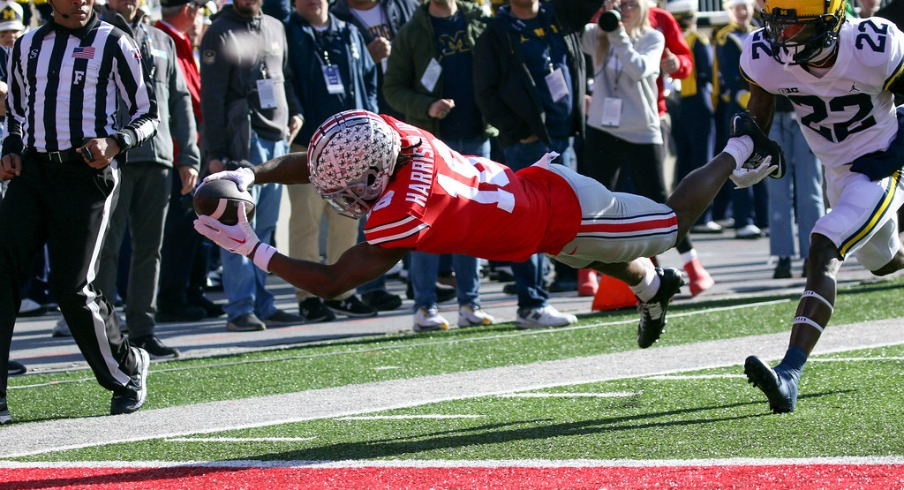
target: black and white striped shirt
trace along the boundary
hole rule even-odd
[[[24,147],[42,152],[62,151],[81,146],[87,139],[111,136],[118,131],[130,134],[133,147],[154,136],[158,123],[157,105],[151,82],[142,67],[140,49],[127,34],[94,16],[79,30],[71,30],[51,22],[22,36],[14,45],[10,59],[8,106],[8,138],[18,138]],[[121,128],[117,119],[117,101],[123,101],[128,107],[129,123]]]

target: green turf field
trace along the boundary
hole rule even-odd
[[[797,411],[793,414],[771,415],[764,397],[743,378],[740,357],[736,366],[675,373],[447,401],[352,417],[335,417],[269,426],[97,446],[18,458],[22,461],[158,461],[407,459],[420,460],[784,458],[847,456],[904,456],[904,425],[900,421],[904,390],[904,344],[824,354],[817,350],[806,368]],[[578,327],[521,332],[509,324],[421,335],[398,335],[260,352],[238,356],[154,363],[151,368],[149,399],[142,412],[162,408],[483,369],[638,350],[635,343],[636,312],[584,315]],[[654,348],[788,331],[797,296],[686,303],[670,309],[670,325]],[[8,397],[16,424],[108,414],[110,394],[96,385],[88,370],[11,377]],[[899,298],[904,281],[872,283],[843,290],[838,297],[833,325],[901,317]]]

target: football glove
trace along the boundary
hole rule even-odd
[[[885,151],[879,151],[860,156],[851,163],[851,171],[861,173],[865,175],[872,181],[878,181],[890,176],[904,167],[904,116],[899,108],[897,115],[898,128],[896,136]]]
[[[770,175],[774,175],[779,167],[771,164],[771,156],[766,156],[764,160],[755,168],[740,167],[734,170],[729,177],[735,184],[737,188],[746,188],[758,183]]]
[[[786,170],[786,165],[781,146],[774,141],[769,139],[748,112],[740,112],[732,116],[730,126],[730,137],[750,136],[754,144],[753,153],[741,167],[752,170],[760,168],[761,164],[767,157],[771,157],[771,164],[777,168],[769,175],[776,179],[784,177]]]
[[[199,216],[193,223],[195,230],[212,241],[219,246],[233,253],[240,254],[252,259],[253,263],[266,272],[269,272],[269,261],[276,252],[275,248],[260,241],[247,219],[244,202],[238,202],[238,223],[234,225],[226,225],[209,216],[203,215]]]
[[[236,183],[237,186],[240,191],[246,191],[255,181],[255,177],[254,173],[250,168],[244,167],[237,167],[237,169],[218,172],[207,176],[202,180],[205,182],[222,179],[231,180]]]

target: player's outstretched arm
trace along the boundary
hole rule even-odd
[[[361,242],[346,251],[335,264],[328,265],[292,258],[278,253],[269,261],[269,270],[293,285],[325,299],[333,298],[381,276],[399,262],[410,249],[386,248]]]
[[[228,251],[246,256],[260,269],[276,274],[298,288],[304,289],[325,299],[331,299],[360,285],[380,277],[402,259],[409,249],[387,248],[371,245],[363,241],[347,250],[334,265],[326,265],[316,262],[291,258],[278,252],[276,248],[260,241],[247,219],[243,203],[238,203],[238,223],[234,225],[227,225],[209,216],[203,215],[194,221],[196,231]]]
[[[295,184],[310,183],[306,152],[297,152],[275,158],[258,166],[239,168],[235,170],[227,170],[214,173],[204,178],[204,182],[222,179],[234,181],[238,188],[243,191],[247,190],[249,186],[255,183],[263,184],[270,183]]]
[[[268,183],[299,184],[310,183],[306,151],[293,153],[277,157],[254,168],[255,182],[263,184]]]

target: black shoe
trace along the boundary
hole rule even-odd
[[[7,402],[5,396],[0,397],[0,425],[8,423],[12,421],[8,408]]]
[[[376,289],[378,290],[369,291],[361,295],[361,299],[364,304],[372,307],[380,311],[389,311],[397,309],[402,305],[402,299],[397,295],[393,294],[381,289]]]
[[[773,279],[777,279],[792,278],[791,261],[790,257],[780,257],[774,271],[773,275]]]
[[[179,357],[180,353],[177,349],[166,346],[155,335],[149,335],[135,338],[129,338],[130,345],[144,349],[152,359],[170,359]]]
[[[517,287],[516,283],[508,283],[503,286],[503,293],[505,294],[512,295],[516,295],[517,293]]]
[[[322,299],[318,297],[309,297],[302,301],[298,305],[300,314],[305,318],[306,322],[311,323],[327,322],[335,320],[336,318],[335,314],[328,308],[324,304]]]
[[[684,283],[684,279],[676,268],[668,268],[664,269],[656,268],[655,271],[660,280],[660,286],[655,296],[648,302],[639,301],[638,308],[641,317],[638,325],[637,340],[639,348],[647,348],[657,341],[661,335],[667,323],[666,314],[669,303],[673,296],[679,292],[680,288]]]
[[[204,309],[206,313],[205,318],[217,318],[223,316],[225,312],[222,305],[215,303],[207,298],[202,296],[202,297],[195,301],[191,301],[190,304],[193,307],[198,307]]]
[[[10,360],[8,363],[8,376],[20,375],[25,374],[27,370],[26,366],[18,361]]]
[[[121,389],[113,394],[111,401],[111,415],[127,414],[135,412],[141,408],[146,400],[147,392],[147,380],[150,361],[149,355],[144,349],[132,347],[137,357],[138,363],[137,367],[138,373],[132,376],[129,382]]]
[[[207,315],[207,311],[202,307],[186,305],[171,308],[161,309],[155,315],[156,321],[160,323],[173,322],[193,322],[203,320]]]
[[[345,315],[351,317],[372,317],[378,314],[377,309],[372,306],[365,305],[357,296],[353,295],[348,298],[343,300],[330,300],[324,301],[325,306],[337,314]]]
[[[278,309],[268,317],[263,319],[263,322],[267,328],[274,328],[292,326],[304,324],[305,320],[302,316],[293,314],[280,309]]]
[[[798,394],[797,380],[776,369],[772,368],[756,356],[749,356],[745,361],[744,370],[749,382],[762,391],[767,398],[773,413],[789,413],[794,411]]]
[[[257,316],[252,313],[244,313],[233,319],[227,320],[226,329],[232,332],[239,332],[262,331],[267,328],[266,324],[260,320]]]

